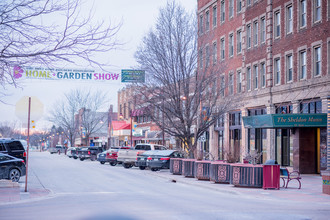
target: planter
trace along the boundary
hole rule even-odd
[[[210,166],[210,180],[216,183],[225,183],[229,184],[230,182],[230,173],[231,167],[229,163],[226,163],[219,161],[215,162],[212,162]]]
[[[256,187],[260,188],[263,187],[263,167],[262,165],[242,164],[231,164],[231,174],[230,183],[236,186]]]
[[[170,161],[170,172],[175,175],[182,175],[182,158],[171,158]]]
[[[280,165],[263,165],[263,189],[269,189],[271,188],[276,189],[280,189]]]
[[[195,161],[195,177],[199,180],[209,180],[210,178],[210,169],[211,161]]]
[[[195,177],[195,170],[194,168],[195,162],[197,160],[193,159],[183,159],[182,162],[182,175],[186,177]]]

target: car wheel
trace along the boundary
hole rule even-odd
[[[132,167],[132,165],[125,163],[123,163],[124,168],[128,169]]]
[[[151,168],[151,171],[158,171],[160,169],[156,168]]]
[[[91,156],[91,161],[95,161],[96,160],[96,156],[94,155]]]
[[[84,161],[84,158],[80,158],[80,161]]]
[[[78,159],[78,157],[73,157],[74,159]]]
[[[104,164],[106,163],[102,161],[99,163]]]
[[[110,162],[109,164],[112,166],[116,166],[117,164],[117,162]]]
[[[139,166],[140,171],[141,170],[145,170],[145,166]]]
[[[11,169],[9,173],[9,179],[13,182],[18,182],[20,178],[21,174],[20,176],[20,172],[19,170],[14,168],[15,169]]]

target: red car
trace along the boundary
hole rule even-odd
[[[130,149],[130,147],[124,146],[122,147],[112,147],[111,149],[107,150],[106,156],[106,160],[110,162],[108,163],[112,166],[116,166],[119,162],[117,161],[118,155],[118,150],[121,149]]]

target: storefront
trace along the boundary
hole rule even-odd
[[[327,114],[266,114],[262,115],[256,115],[243,117],[243,123],[245,128],[250,129],[275,129],[275,139],[269,143],[275,145],[270,147],[270,149],[273,153],[274,157],[270,159],[274,159],[282,166],[290,166],[302,173],[309,174],[318,173],[322,170],[326,169],[326,138]]]

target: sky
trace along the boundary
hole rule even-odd
[[[167,0],[94,0],[94,2],[86,0],[86,4],[81,9],[88,11],[93,6],[95,15],[94,16],[95,21],[103,19],[116,24],[122,21],[122,25],[117,37],[124,44],[117,49],[109,52],[106,57],[100,55],[100,59],[106,59],[112,66],[106,70],[112,73],[120,73],[122,69],[133,69],[138,66],[134,58],[134,54],[137,48],[141,43],[143,36],[154,26],[159,13],[159,8],[166,6]],[[57,102],[67,93],[74,89],[87,89],[99,91],[104,91],[109,94],[107,102],[115,106],[115,112],[117,109],[117,91],[128,84],[116,82],[82,82],[62,80],[48,80],[26,79],[20,83],[20,88],[15,88],[11,87],[6,91],[9,95],[2,100],[7,104],[0,103],[0,123],[11,123],[15,122],[19,124],[22,120],[15,114],[16,106],[25,96],[34,97],[42,103],[44,111],[36,123],[36,129],[41,130],[49,128],[51,124],[47,120],[48,113]],[[175,0],[180,3],[188,12],[195,13],[197,8],[197,0]]]

